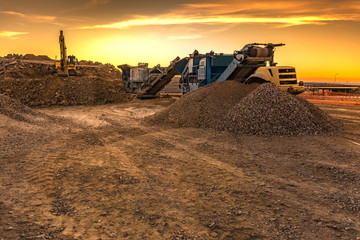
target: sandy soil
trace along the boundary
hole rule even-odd
[[[46,123],[22,122],[0,115],[0,181],[0,239],[360,239],[360,106],[317,105],[345,124],[345,132],[340,134],[296,137],[273,137],[233,136],[225,132],[192,128],[144,127],[140,119],[163,109],[172,102],[168,98],[111,105],[42,108],[37,110],[53,117]]]

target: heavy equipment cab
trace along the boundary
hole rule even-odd
[[[70,55],[69,54],[67,63],[68,67],[68,71],[70,76],[77,76],[78,74],[76,69],[77,65],[77,60],[75,56],[74,55]]]

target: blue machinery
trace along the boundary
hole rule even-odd
[[[173,60],[167,68],[162,68],[159,66],[152,68],[147,68],[147,66],[130,67],[129,65],[123,65],[117,66],[122,70],[124,83],[127,91],[137,93],[139,98],[152,98],[169,83],[175,75],[181,75],[179,83],[179,86],[183,93],[189,92],[198,88],[215,82],[219,82],[227,80],[236,80],[247,83],[252,82],[265,82],[264,75],[254,74],[257,69],[261,67],[275,67],[274,58],[274,53],[275,47],[285,45],[283,44],[275,44],[269,43],[267,44],[253,43],[244,46],[240,51],[236,51],[232,54],[217,54],[213,52],[203,54],[199,54],[196,50],[190,56],[181,59],[178,57]],[[269,71],[273,77],[271,70]],[[296,83],[296,75],[288,75],[295,76]]]

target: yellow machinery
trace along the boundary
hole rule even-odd
[[[75,76],[77,75],[76,66],[76,59],[74,55],[67,56],[65,41],[64,37],[63,32],[64,31],[60,30],[59,42],[60,46],[60,61],[57,61],[55,67],[58,75],[61,76]]]
[[[298,81],[296,74],[295,68],[290,66],[278,66],[274,59],[275,47],[285,46],[284,44],[260,43],[251,43],[246,45],[239,51],[235,51],[231,54],[227,54],[221,53],[217,54],[212,51],[209,53],[201,54],[196,50],[188,57],[181,59],[178,57],[172,61],[168,68],[162,69],[160,73],[155,75],[136,74],[135,68],[125,65],[118,66],[122,71],[122,77],[127,90],[132,91],[136,90],[139,98],[151,98],[156,97],[158,92],[163,89],[166,84],[168,84],[175,75],[181,75],[179,81],[179,87],[184,94],[215,82],[220,82],[228,80],[236,80],[246,84],[271,82],[276,85],[282,90],[286,91],[292,94],[301,94],[304,90],[304,85],[302,81]],[[147,67],[138,71],[151,71]]]

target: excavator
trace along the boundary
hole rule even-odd
[[[62,29],[60,31],[59,41],[60,47],[60,61],[57,61],[55,65],[55,69],[57,73],[58,76],[68,77],[69,76],[77,76],[78,74],[76,70],[76,57],[72,55],[68,56],[67,55],[67,49],[65,44],[65,40]]]

